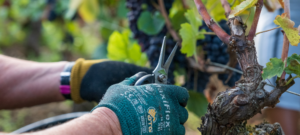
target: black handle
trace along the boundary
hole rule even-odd
[[[149,75],[146,75],[137,80],[134,86],[138,86],[141,85],[153,83],[155,82],[154,77],[152,74],[147,74]]]

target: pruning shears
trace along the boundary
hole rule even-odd
[[[166,62],[165,61],[165,57],[166,41],[166,37],[164,37],[163,42],[161,49],[158,63],[156,67],[153,71],[153,74],[149,74],[142,77],[136,81],[135,86],[152,83],[163,84],[167,84],[168,76],[168,70],[171,63],[173,59],[177,49],[178,45],[176,42],[176,44],[169,56]]]

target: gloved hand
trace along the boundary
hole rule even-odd
[[[74,102],[77,103],[83,102],[85,100],[90,101],[94,101],[99,102],[105,93],[109,86],[120,82],[126,78],[131,76],[141,71],[147,72],[148,74],[152,73],[152,69],[141,67],[135,65],[122,62],[115,61],[99,60],[90,60],[78,59],[72,69],[71,74],[70,84],[71,88],[71,97]]]
[[[188,92],[185,88],[173,85],[154,84],[150,84],[138,86],[129,86],[136,81],[138,74],[134,76],[129,78],[118,84],[112,85],[107,91],[103,98],[100,102],[92,111],[99,107],[106,107],[112,110],[117,116],[119,120],[123,134],[125,135],[148,134],[170,134],[174,135],[176,134],[181,135],[185,135],[185,129],[183,125],[186,121],[188,117],[188,111],[184,108],[187,103],[189,96]]]

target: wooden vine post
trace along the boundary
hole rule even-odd
[[[216,33],[219,38],[226,44],[227,44],[230,50],[236,53],[237,59],[242,70],[244,78],[236,83],[236,87],[219,93],[212,104],[208,105],[207,113],[201,119],[202,123],[199,129],[202,135],[242,135],[250,133],[248,132],[246,126],[246,121],[258,113],[265,107],[274,107],[279,101],[279,97],[290,87],[295,83],[293,82],[286,85],[286,81],[284,77],[282,77],[276,81],[276,87],[270,93],[263,89],[266,83],[263,80],[261,75],[263,68],[258,62],[257,59],[255,44],[253,40],[256,30],[257,25],[263,4],[263,0],[258,0],[252,26],[248,35],[245,34],[246,26],[240,16],[238,16],[228,19],[228,24],[231,30],[231,35],[229,35],[222,30],[213,20],[209,15],[204,5],[201,0],[194,0],[197,7],[198,11],[209,28]],[[263,128],[263,126],[268,126],[273,127],[264,132],[268,133],[283,134],[279,124],[272,125],[260,125],[256,128]],[[223,6],[227,17],[230,12],[229,3],[225,0],[221,0]],[[288,46],[288,40],[286,45],[284,47]],[[286,51],[286,48],[282,49]],[[288,0],[284,2],[289,2]]]

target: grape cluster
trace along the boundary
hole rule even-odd
[[[229,74],[220,74],[219,73],[218,78],[223,81],[224,84],[228,84],[226,85],[233,87],[231,86],[235,86],[235,82],[239,80],[241,78],[241,74],[240,74],[236,72],[232,72],[231,78],[230,78],[228,82],[226,82],[229,76]],[[240,66],[239,65],[238,63],[235,68],[239,70],[241,70]]]
[[[221,40],[215,35],[205,35],[205,39],[199,40],[197,42],[197,46],[202,46],[204,51],[206,52],[205,57],[206,61],[208,59],[212,62],[218,63],[226,65],[228,63],[229,59],[229,55],[227,52],[227,46],[223,44]],[[197,84],[196,88],[198,92],[203,92],[203,91],[206,87],[206,85],[209,81],[209,76],[210,78],[211,74],[199,71],[196,72],[198,72],[197,79],[196,77]],[[235,85],[235,82],[239,80],[241,76],[241,74],[232,71],[232,75],[228,81],[227,82],[228,76],[228,74],[219,74],[218,77],[224,84],[229,86],[231,87]],[[187,89],[194,89],[195,79],[195,71],[191,71],[190,70],[191,74],[187,79],[184,85]],[[227,24],[227,20],[222,20],[218,23],[222,29],[227,33],[230,34],[230,29]],[[199,27],[199,31],[203,29],[208,32],[212,32],[213,31],[209,29],[203,21],[203,25]],[[240,70],[240,68],[238,64],[237,64],[235,68]]]
[[[135,39],[137,39],[142,49],[147,55],[152,68],[156,67],[160,53],[163,38],[168,32],[166,26],[156,35],[148,35],[138,29],[137,22],[140,15],[142,11],[147,10],[153,12],[157,10],[152,4],[150,0],[127,0],[126,5],[129,10],[128,14],[129,26],[132,32]],[[188,89],[194,89],[196,88],[198,92],[202,92],[206,88],[206,84],[209,82],[209,78],[211,74],[204,72],[198,70],[196,71],[187,67],[187,62],[185,56],[180,51],[179,47],[170,66],[168,76],[168,81],[174,85],[174,77],[173,73],[177,65],[182,68],[186,69],[188,74],[184,86]],[[205,39],[197,41],[197,45],[201,45],[206,53],[206,59],[209,59],[210,61],[222,64],[227,64],[229,60],[229,56],[227,52],[227,46],[223,44],[221,40],[217,36],[213,35],[205,35]],[[172,50],[175,44],[176,44],[173,39],[168,38],[166,42],[166,58],[168,57]],[[230,86],[233,86],[235,81],[240,80],[240,75],[234,72],[227,84]],[[218,23],[228,34],[230,34],[230,30],[224,19]],[[164,0],[165,8],[168,13],[171,7],[174,0]],[[220,74],[219,78],[225,83],[228,77],[228,74]],[[203,26],[199,27],[200,30],[204,29],[208,32],[212,32],[203,22]],[[157,0],[152,1],[158,4]],[[196,82],[197,86],[194,86]],[[239,68],[238,66],[235,68]]]
[[[154,68],[157,66],[161,48],[163,39],[167,34],[167,29],[165,25],[160,32],[158,34],[154,35],[148,35],[138,29],[137,22],[140,15],[142,11],[147,10],[151,12],[158,10],[152,5],[151,1],[147,0],[127,0],[126,5],[130,10],[127,15],[129,22],[129,26],[133,34],[134,38],[138,40],[139,44],[144,52],[146,52],[147,55],[150,62],[151,67]],[[173,73],[175,69],[175,65],[179,65],[181,67],[185,68],[186,64],[186,60],[185,55],[184,55],[180,52],[180,48],[178,48],[171,64],[168,71],[168,82],[172,84],[176,83],[175,82]],[[167,58],[172,51],[176,43],[173,39],[167,38],[166,43],[166,47],[165,58]],[[167,12],[169,12],[169,10],[172,6],[173,1],[175,0],[164,0],[164,4]],[[146,5],[146,8],[142,9],[142,5]],[[156,0],[152,2],[158,3],[157,0]]]
[[[150,42],[151,38],[156,37],[162,37],[166,35],[167,34],[167,30],[166,25],[157,35],[151,36],[146,34],[138,29],[138,27],[137,22],[140,15],[144,10],[149,10],[147,11],[152,12],[156,11],[156,9],[151,2],[158,3],[157,0],[152,1],[148,0],[127,0],[126,2],[126,6],[129,10],[128,14],[127,15],[129,23],[129,26],[133,34],[133,37],[138,40],[139,44],[141,45],[142,51],[143,51],[147,50],[150,46]],[[166,11],[169,12],[169,10],[172,6],[172,3],[175,1],[173,0],[164,0],[164,3]],[[147,6],[142,6],[145,5]]]
[[[189,70],[189,71],[187,79],[188,78],[183,86],[184,87],[190,90],[194,90],[194,89],[198,92],[203,93],[203,91],[206,87],[206,86],[209,81],[209,77],[210,79],[211,74],[204,72],[201,71],[197,69],[196,71],[193,69]]]
[[[206,52],[207,52],[206,58],[209,59],[210,59],[211,62],[214,62],[226,65],[228,63],[229,59],[229,55],[227,52],[227,46],[224,44],[222,42],[217,36],[213,35],[205,35],[205,39],[203,41],[199,41],[205,46],[203,47]],[[220,74],[219,73],[218,78],[223,81],[223,83],[231,87],[235,85],[235,82],[239,80],[241,78],[241,74],[234,72],[231,77],[229,81],[226,84],[227,77],[228,79],[228,74]],[[225,20],[223,20],[219,22],[220,27],[228,34],[230,34],[230,29]],[[201,29],[205,29],[207,31],[211,32],[211,30],[204,24]],[[238,64],[237,64],[235,68],[240,70],[240,68]]]

